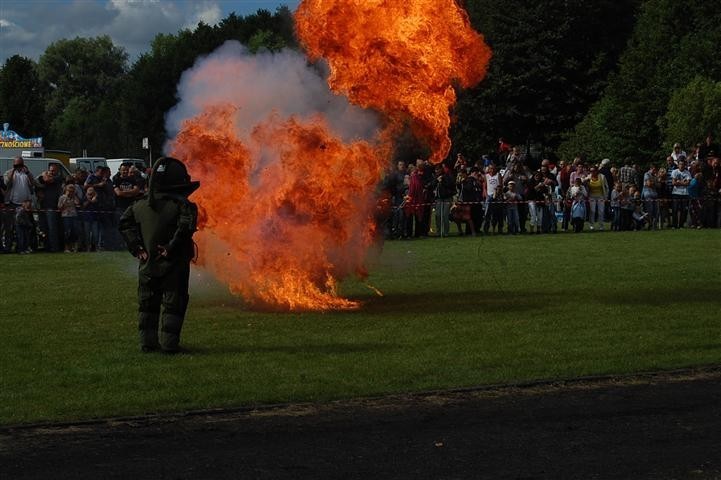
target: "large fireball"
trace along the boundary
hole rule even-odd
[[[491,53],[482,36],[471,28],[467,13],[453,0],[304,0],[295,14],[298,35],[313,59],[325,58],[332,69],[328,82],[333,90],[348,96],[352,103],[381,111],[396,123],[410,120],[414,132],[427,142],[432,151],[431,162],[439,163],[449,154],[451,144],[448,132],[450,125],[449,109],[455,104],[456,96],[452,81],[466,88],[477,84],[485,76]]]
[[[178,133],[169,143],[169,152],[187,163],[191,175],[202,184],[192,198],[199,206],[199,262],[250,303],[285,310],[356,309],[360,304],[340,297],[336,290],[339,281],[350,275],[366,277],[366,253],[377,237],[375,218],[378,184],[390,160],[393,133],[406,123],[432,148],[432,161],[439,162],[449,153],[449,110],[455,102],[454,82],[465,87],[478,83],[485,73],[491,53],[480,35],[471,29],[465,12],[452,0],[366,0],[362,2],[311,0],[302,2],[296,15],[298,35],[313,59],[326,58],[331,72],[327,81],[300,54],[289,51],[251,55],[237,43],[229,43],[185,73],[179,87],[180,103],[168,116],[168,129]]]

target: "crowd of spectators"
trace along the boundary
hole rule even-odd
[[[501,140],[498,154],[471,163],[460,152],[453,163],[432,165],[421,158],[409,165],[401,160],[388,176],[384,186],[392,207],[385,223],[386,238],[403,239],[433,235],[443,237],[450,235],[450,222],[456,223],[458,235],[548,233],[609,229],[615,231],[648,229],[721,228],[721,151],[710,135],[688,154],[677,143],[663,162],[642,168],[640,163],[628,158],[616,166],[609,158],[593,163],[579,155],[571,161],[560,160],[557,164],[545,159],[536,164],[517,147],[512,147]]]
[[[80,167],[72,176],[62,177],[57,164],[52,164],[37,178],[29,171],[21,157],[13,159],[13,168],[4,173],[0,180],[0,199],[2,223],[0,229],[0,252],[26,254],[41,249],[48,252],[91,252],[123,249],[123,244],[117,228],[120,215],[133,201],[144,194],[146,186],[146,174],[130,164],[122,164],[117,174],[111,178],[110,167],[98,167],[92,174]]]
[[[401,160],[386,178],[385,186],[392,207],[385,223],[385,237],[397,239],[430,236],[448,237],[451,233],[451,222],[455,223],[458,235],[548,233],[563,231],[605,230],[606,226],[615,231],[672,228],[721,228],[721,150],[710,135],[688,154],[677,143],[662,164],[650,164],[646,170],[629,157],[617,167],[608,158],[594,164],[579,156],[570,161],[561,160],[556,164],[544,158],[537,166],[517,147],[512,147],[501,140],[498,154],[472,162],[459,153],[454,162],[432,165],[420,158],[410,166]],[[40,249],[50,252],[68,252],[118,250],[124,247],[116,226],[122,212],[146,192],[146,175],[130,164],[123,164],[112,179],[109,167],[99,167],[92,174],[81,168],[65,179],[54,163],[36,179],[18,156],[12,166],[0,179],[0,202],[2,206],[0,230],[0,252],[25,254]]]

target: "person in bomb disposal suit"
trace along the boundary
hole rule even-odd
[[[184,164],[179,160],[168,157],[158,159],[153,166],[147,194],[127,208],[120,219],[119,228],[131,254],[140,259],[138,297],[139,309],[138,320],[141,351],[146,352],[161,350],[166,353],[177,353],[179,349],[180,335],[189,299],[188,289],[190,264],[195,255],[195,246],[191,236],[196,231],[197,217],[197,206],[188,200],[188,196],[200,186],[199,182],[191,181]]]

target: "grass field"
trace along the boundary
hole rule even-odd
[[[285,314],[248,311],[241,301],[195,272],[183,342],[191,353],[173,357],[140,353],[137,345],[134,265],[131,256],[121,253],[2,256],[0,311],[0,424],[63,420],[293,401],[320,401],[350,397],[505,382],[631,372],[721,363],[721,231],[614,232],[508,237],[457,238],[388,242],[373,266],[369,282],[386,294],[381,298],[357,280],[344,283],[343,293],[366,303],[358,312]]]

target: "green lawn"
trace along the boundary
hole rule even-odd
[[[247,311],[240,300],[195,273],[183,343],[192,353],[173,357],[139,353],[136,336],[134,263],[128,254],[2,255],[0,310],[0,424],[61,420],[291,401],[312,401],[503,382],[640,371],[721,363],[721,231],[612,232],[508,237],[454,238],[388,242],[372,267],[369,282],[386,294],[380,298],[358,281],[344,283],[343,293],[366,303],[358,312],[284,314]]]

